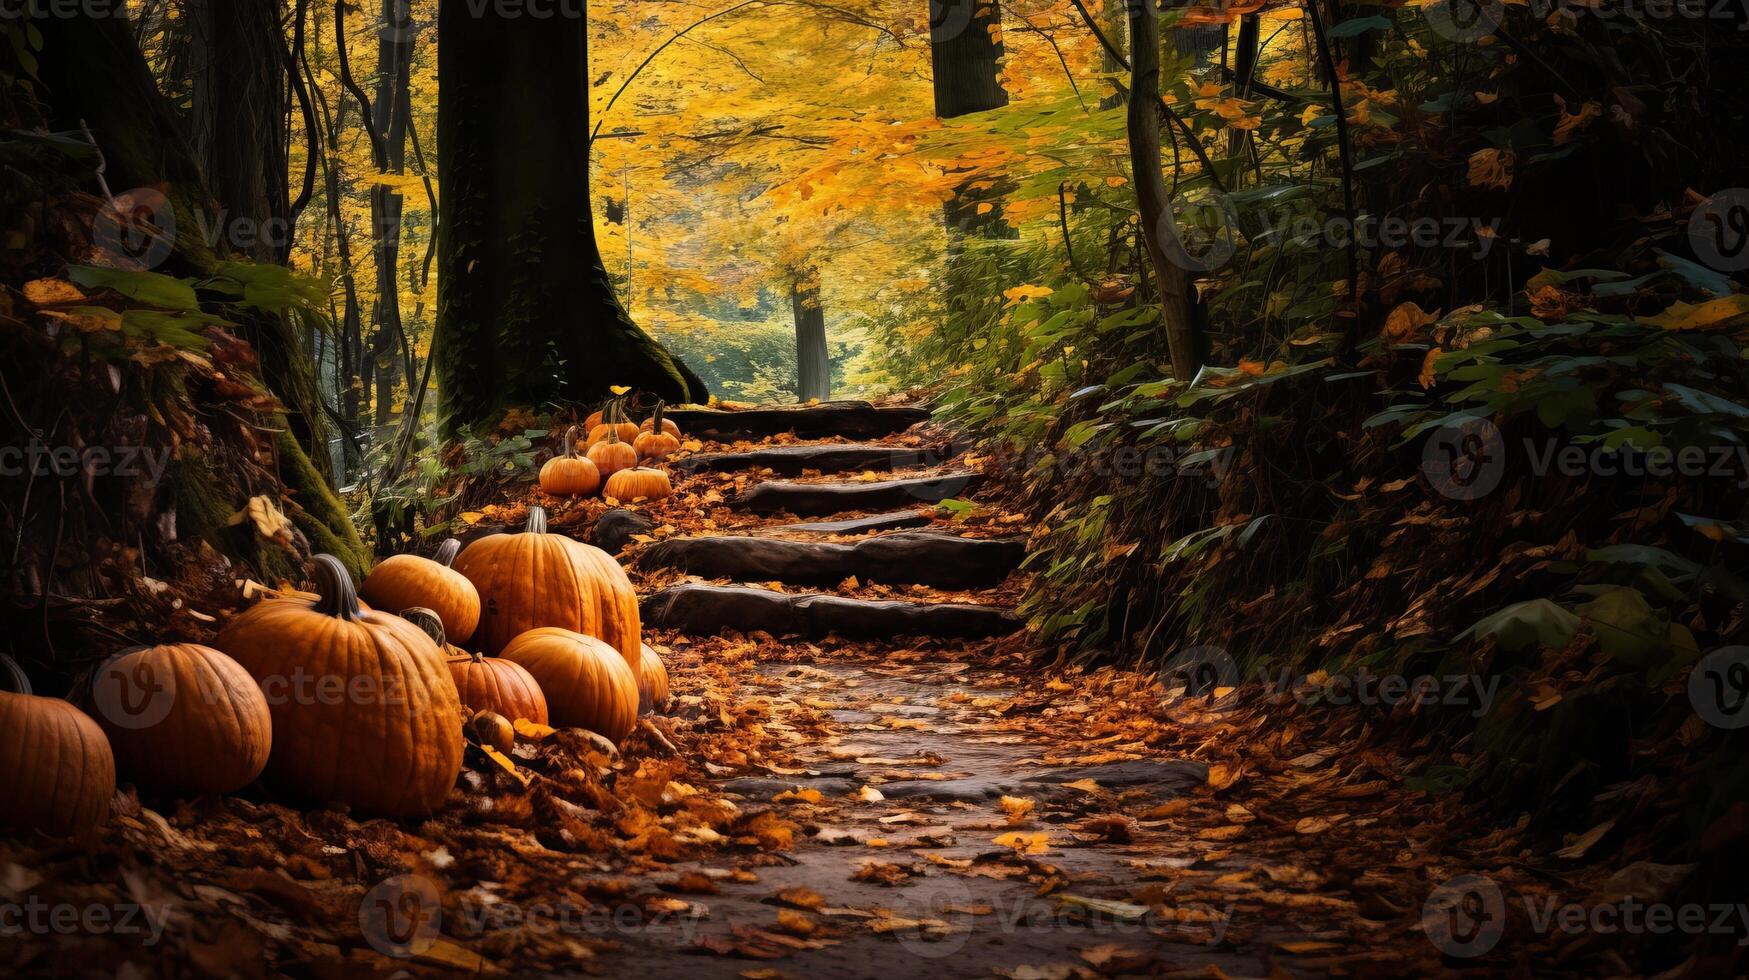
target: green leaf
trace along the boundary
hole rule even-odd
[[[1495,636],[1503,649],[1514,651],[1530,648],[1563,648],[1581,624],[1580,618],[1548,599],[1537,599],[1511,605],[1482,619],[1457,636],[1457,640]]]
[[[157,273],[142,271],[129,271],[93,266],[69,266],[69,277],[75,284],[92,289],[109,289],[140,303],[180,312],[195,312],[200,308],[194,288],[188,282]]]

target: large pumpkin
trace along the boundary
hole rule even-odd
[[[484,613],[473,644],[488,655],[497,654],[516,636],[533,628],[555,626],[597,637],[619,651],[635,671],[638,661],[641,629],[637,597],[626,574],[613,557],[598,549],[561,535],[546,533],[546,514],[543,508],[530,507],[525,533],[488,535],[470,544],[457,560],[456,568],[473,581],[481,596]]]
[[[572,426],[567,430],[563,439],[562,453],[545,462],[539,473],[539,485],[543,491],[556,496],[584,496],[594,492],[601,486],[601,475],[595,463],[588,458],[577,453],[574,440],[578,427]]]
[[[542,724],[548,723],[548,708],[544,695],[535,679],[522,666],[499,657],[487,658],[477,652],[470,653],[447,643],[438,616],[429,609],[413,608],[402,611],[401,616],[420,627],[445,652],[447,665],[463,705],[470,716],[483,712],[491,712],[510,720],[525,719]]]
[[[266,694],[275,733],[266,775],[272,780],[312,800],[344,802],[361,811],[391,816],[428,814],[443,804],[459,773],[464,745],[460,699],[438,648],[417,626],[390,614],[360,610],[349,576],[337,557],[316,556],[317,601],[294,598],[265,600],[235,617],[220,633],[216,645],[246,668]]]
[[[669,477],[663,470],[643,467],[633,467],[615,472],[607,481],[604,491],[604,496],[623,502],[630,502],[639,500],[656,501],[672,495],[673,491]]]
[[[669,676],[665,665],[656,651],[647,644],[641,644],[641,667],[639,675],[639,713],[659,712],[667,705],[670,695]]]
[[[472,583],[451,567],[461,549],[461,543],[452,537],[440,545],[433,559],[407,554],[391,556],[377,565],[366,578],[359,590],[360,597],[379,610],[393,612],[411,607],[431,608],[441,617],[446,635],[454,642],[465,643],[472,637],[480,618],[480,598]]]
[[[115,788],[115,762],[104,732],[92,719],[65,700],[35,696],[21,668],[7,656],[0,654],[0,778],[0,826],[62,837],[84,837],[97,828],[108,815]]]
[[[553,726],[580,727],[597,733],[617,743],[635,728],[639,701],[637,676],[619,652],[596,638],[561,628],[548,627],[531,630],[516,637],[503,651],[502,657],[526,668],[546,694]]]
[[[105,663],[93,676],[92,695],[98,721],[107,734],[121,772],[139,785],[176,793],[217,794],[234,792],[256,780],[268,762],[272,740],[271,712],[261,689],[245,668],[218,650],[195,644],[171,644],[127,650]]]

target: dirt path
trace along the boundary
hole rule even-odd
[[[0,974],[23,976],[554,976],[811,978],[1152,976],[1425,975],[1453,967],[1420,928],[1430,890],[1453,875],[1483,869],[1505,883],[1525,878],[1511,833],[1463,835],[1457,805],[1405,789],[1414,759],[1351,747],[1365,715],[1325,716],[1319,726],[1246,688],[1214,701],[1184,697],[1147,673],[1046,670],[1006,611],[1022,594],[1020,573],[970,576],[977,588],[949,589],[925,552],[878,543],[889,532],[1008,540],[1025,534],[1024,521],[987,498],[956,522],[920,500],[900,529],[787,530],[798,518],[738,508],[765,481],[874,485],[889,471],[778,473],[728,464],[682,478],[677,496],[642,509],[650,527],[623,555],[646,602],[694,603],[699,587],[738,585],[770,601],[713,601],[711,628],[689,632],[653,614],[647,636],[671,667],[673,701],[611,755],[577,731],[524,733],[509,770],[470,746],[461,781],[442,811],[423,821],[370,820],[257,785],[233,798],[182,801],[121,795],[105,837],[87,846],[0,839],[0,909],[50,909],[18,930],[0,929]],[[791,565],[739,582],[701,579],[644,555],[674,537],[756,535],[858,547],[778,550]],[[932,450],[944,436],[869,429],[915,422],[915,412],[856,413],[857,445],[921,450],[946,472],[975,469],[975,460]],[[519,524],[527,502],[551,508],[556,530],[585,538],[609,504],[548,498],[534,490],[478,514],[480,523]],[[897,628],[954,603],[983,611],[982,630],[902,637]],[[761,433],[757,440],[692,444],[699,455],[795,445],[800,440]],[[888,563],[859,578],[821,582],[820,559]],[[765,628],[778,605],[798,636]],[[60,908],[78,911],[66,929],[53,924]],[[802,523],[873,516],[849,510]]]

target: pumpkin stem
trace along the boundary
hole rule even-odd
[[[361,614],[355,586],[343,563],[335,556],[328,554],[319,554],[314,557],[313,577],[316,585],[316,592],[320,597],[314,608],[316,612],[348,621],[356,620]]]
[[[565,458],[572,459],[576,458],[576,453],[574,447],[574,438],[578,431],[579,426],[573,425],[567,428],[563,438],[562,454]]]
[[[663,430],[662,425],[665,407],[665,400],[659,398],[654,406],[652,420],[652,432],[660,434]]]
[[[437,563],[450,568],[461,550],[462,544],[460,540],[452,537],[441,543],[435,554],[434,559]]]
[[[435,611],[425,607],[411,607],[401,611],[400,616],[418,627],[434,641],[440,651],[447,647],[445,632],[441,618]]]
[[[526,533],[543,534],[547,532],[547,515],[545,509],[539,506],[529,506],[527,523],[525,529]]]
[[[0,687],[22,695],[33,695],[33,690],[28,678],[19,664],[8,655],[0,654]]]

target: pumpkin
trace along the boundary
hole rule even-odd
[[[600,473],[610,481],[613,475],[619,471],[635,467],[637,463],[637,454],[631,443],[622,441],[617,432],[609,432],[606,440],[592,445],[587,452],[588,459],[596,466]]]
[[[668,474],[660,469],[640,467],[634,467],[617,471],[608,479],[603,496],[626,502],[642,499],[653,501],[669,497],[673,492]]]
[[[233,659],[210,647],[194,644],[169,644],[125,650],[104,664],[93,678],[92,696],[99,724],[107,734],[120,770],[139,785],[171,792],[195,794],[223,794],[239,790],[259,777],[267,763],[273,738],[268,702],[250,674]]]
[[[561,535],[546,533],[546,514],[543,508],[530,507],[527,527],[524,533],[487,535],[470,544],[457,560],[457,569],[473,581],[482,598],[484,614],[474,644],[488,655],[499,653],[515,636],[537,627],[558,626],[596,637],[619,651],[635,672],[638,661],[641,625],[637,597],[623,568],[604,551]]]
[[[646,421],[644,428],[636,437],[632,443],[640,459],[661,460],[678,450],[680,444],[678,429],[673,423],[663,417],[664,402],[658,401],[651,419]]]
[[[659,430],[678,440],[682,434],[677,424],[665,416],[666,404],[664,400],[658,400],[652,416],[644,421],[640,426],[640,432],[652,432]]]
[[[115,790],[115,763],[108,740],[98,724],[68,701],[34,695],[26,675],[14,660],[0,653],[0,774],[0,826],[64,837],[86,837],[106,819]]]
[[[331,554],[314,558],[318,600],[268,598],[237,616],[221,631],[215,644],[250,672],[267,697],[274,736],[266,773],[269,779],[310,799],[343,802],[358,810],[389,816],[424,815],[440,807],[459,775],[464,742],[460,731],[461,707],[456,687],[435,643],[416,626],[394,615],[361,610],[345,567]]]
[[[543,724],[548,722],[548,707],[540,687],[524,668],[501,658],[487,658],[477,652],[471,653],[446,643],[440,621],[430,609],[413,608],[402,611],[401,616],[418,626],[446,653],[446,662],[463,706],[473,712],[490,711],[509,719],[525,719]]]
[[[587,445],[592,448],[613,436],[630,447],[639,434],[639,427],[625,418],[623,400],[617,399],[607,404],[603,421],[591,426]],[[602,472],[605,477],[611,471],[604,468]]]
[[[602,479],[600,471],[592,460],[576,452],[574,443],[577,427],[572,425],[564,435],[562,453],[545,462],[539,473],[539,485],[543,491],[556,496],[585,496],[593,493],[600,487]]]
[[[482,710],[472,715],[469,721],[469,729],[481,745],[490,746],[502,754],[507,756],[513,751],[515,743],[515,730],[513,724],[503,716],[494,712]]]
[[[641,667],[639,677],[639,710],[640,714],[659,711],[665,707],[670,697],[669,680],[667,670],[660,657],[648,644],[641,644]]]
[[[547,697],[554,727],[581,727],[617,743],[635,728],[639,699],[637,675],[619,651],[594,637],[556,627],[531,629],[515,638],[503,651],[503,658],[520,664],[536,679]]]
[[[391,556],[377,565],[366,578],[359,590],[362,599],[380,610],[395,611],[417,606],[432,609],[442,620],[445,634],[454,642],[468,642],[477,627],[480,615],[480,598],[472,583],[451,567],[462,546],[458,540],[450,537],[440,545],[433,559],[407,554]]]

